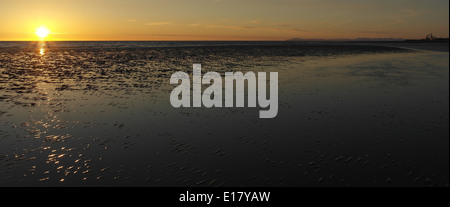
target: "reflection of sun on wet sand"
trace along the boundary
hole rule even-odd
[[[47,47],[43,56],[36,49],[0,48],[0,171],[1,185],[53,185],[176,186],[367,186],[443,186],[448,185],[448,52],[413,52],[391,47],[367,46],[321,46],[194,47],[176,48],[119,48]],[[169,102],[170,91],[174,88],[169,83],[169,77],[175,71],[191,71],[193,63],[200,63],[204,71],[279,71],[279,112],[276,118],[267,120],[254,117],[259,109],[245,108],[194,108],[174,109]]]

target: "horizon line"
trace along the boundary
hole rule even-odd
[[[301,42],[314,41],[319,42],[324,41],[322,42],[331,41],[355,41],[353,42],[362,41],[393,41],[391,42],[409,40],[411,39],[398,38],[389,40],[389,38],[385,38],[387,39],[319,39],[313,39],[291,40],[43,40],[45,41],[39,40],[0,40],[0,42],[116,42],[120,41],[127,42],[182,42],[180,41],[187,42],[194,42],[198,41],[203,42],[211,42],[215,41],[224,42],[234,42],[238,41],[255,42]],[[413,39],[416,40],[421,40],[419,39]]]
[[[366,42],[369,41],[389,41],[396,42],[394,41],[417,40],[424,40],[419,38],[396,38],[392,37],[378,38],[360,37],[358,38],[347,38],[325,39],[312,39],[293,38],[281,40],[268,40],[270,39],[263,40],[259,40],[255,39],[251,40],[246,39],[238,40],[240,39],[234,40],[220,40],[222,39],[214,40],[147,40],[138,40],[122,39],[124,40],[119,39],[111,40],[105,39],[97,40],[93,39],[81,40],[60,40],[62,39],[54,40],[0,40],[0,42],[92,42],[96,41],[97,42],[116,42],[120,41],[127,42],[164,42],[192,42],[196,41],[207,42],[217,41],[224,42],[234,42],[238,41],[255,42],[261,41],[262,42],[301,42],[314,41],[319,42],[324,41],[322,42],[331,41],[351,41],[355,42],[362,41]],[[443,39],[449,39],[449,37],[444,37]]]

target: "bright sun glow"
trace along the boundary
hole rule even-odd
[[[49,33],[50,35],[50,31],[47,28],[43,27],[41,27],[37,29],[35,33],[39,38],[43,39],[48,36]]]

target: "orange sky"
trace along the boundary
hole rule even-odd
[[[39,40],[35,33],[38,27],[45,26],[52,32],[45,40],[284,40],[292,38],[323,39],[358,38],[362,37],[377,38],[391,37],[396,38],[422,38],[428,33],[432,32],[437,36],[448,37],[449,25],[449,0],[429,0],[425,1],[411,0],[284,0],[130,0],[126,1],[112,0],[70,0],[66,1],[46,0],[0,0],[0,40]]]

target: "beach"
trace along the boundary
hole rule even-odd
[[[435,49],[416,47],[407,44],[381,43],[337,43],[307,44],[278,42],[256,43],[235,42],[229,43],[155,43],[123,42],[50,43],[3,43],[0,52],[0,186],[255,186],[448,186],[449,174],[449,62],[448,43]],[[173,108],[170,103],[170,92],[175,86],[169,84],[170,75],[177,71],[191,72],[194,63],[202,63],[202,72],[215,71],[221,73],[232,71],[279,72],[279,108],[277,117],[270,119],[258,119],[259,108]]]

